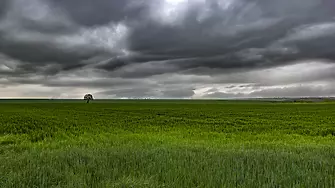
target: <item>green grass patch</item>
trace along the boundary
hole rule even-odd
[[[83,101],[37,101],[5,101],[0,103],[0,187],[335,187],[335,120],[333,116],[335,108],[333,103],[290,103],[215,101],[129,101],[97,101],[87,104]]]

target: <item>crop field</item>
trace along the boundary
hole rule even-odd
[[[0,187],[67,187],[71,188],[100,187],[225,187],[335,187],[335,103],[328,102],[320,103],[299,103],[240,101],[221,101],[123,100],[97,101],[87,104],[83,101],[33,100],[0,100]]]

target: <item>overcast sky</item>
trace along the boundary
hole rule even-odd
[[[87,93],[91,93],[97,98],[225,98],[260,97],[335,96],[335,0],[28,0],[0,0],[0,98],[82,98]]]

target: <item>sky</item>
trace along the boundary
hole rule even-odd
[[[335,96],[335,0],[121,0],[0,0],[0,98],[45,98],[49,99],[82,98],[87,93],[93,94],[95,98],[107,99],[122,98],[184,98],[189,99],[226,98]]]

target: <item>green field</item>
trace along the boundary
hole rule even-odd
[[[143,101],[97,101],[87,104],[83,101],[65,101],[1,100],[0,105],[0,187],[67,187],[71,188],[96,187],[245,187],[335,187],[335,103],[287,103],[230,101],[173,101],[169,100]]]

